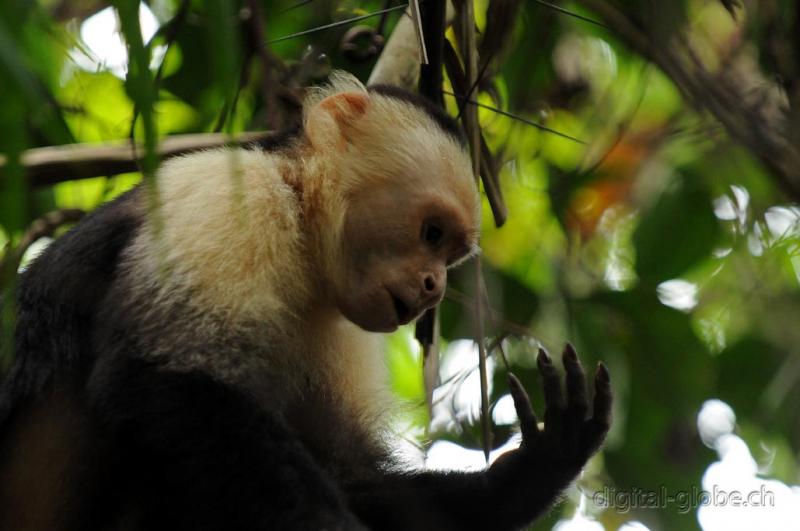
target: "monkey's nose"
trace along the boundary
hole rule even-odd
[[[424,285],[424,289],[426,293],[432,293],[437,290],[437,283],[435,278],[433,274],[429,274],[424,277],[423,283]]]
[[[423,276],[422,285],[422,298],[425,302],[426,305],[433,305],[439,302],[443,294],[445,283],[442,279],[437,278],[435,274],[430,273]]]

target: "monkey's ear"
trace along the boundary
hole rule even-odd
[[[310,109],[307,116],[305,125],[306,133],[314,146],[318,148],[332,147],[338,149],[344,149],[351,140],[354,124],[366,111],[369,104],[369,95],[361,92],[342,92],[327,97]]]

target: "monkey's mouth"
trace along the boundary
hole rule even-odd
[[[390,293],[399,324],[405,324],[410,321],[412,316],[410,308],[401,299],[394,295]]]

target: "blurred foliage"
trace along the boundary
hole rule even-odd
[[[496,47],[478,98],[485,105],[510,111],[529,123],[481,107],[480,119],[488,144],[499,157],[500,178],[510,216],[505,226],[496,230],[487,204],[484,209],[483,265],[489,302],[487,344],[492,348],[491,400],[496,405],[507,393],[500,347],[538,405],[542,403],[533,356],[540,345],[557,356],[565,340],[573,341],[588,368],[601,359],[609,365],[616,393],[615,422],[606,450],[591,465],[581,483],[589,490],[599,485],[680,491],[698,484],[715,455],[700,442],[695,418],[705,399],[721,398],[738,413],[739,431],[767,475],[798,484],[797,452],[800,447],[800,327],[800,212],[793,198],[784,196],[756,157],[728,138],[721,126],[686,102],[671,79],[630,49],[580,2],[561,2],[559,11],[546,2],[525,1],[505,45]],[[126,0],[113,2],[131,53],[127,76],[105,53],[120,53],[109,40],[106,49],[94,48],[82,29],[108,5],[94,0],[8,0],[0,11],[0,147],[5,163],[0,180],[0,242],[7,254],[33,219],[54,208],[93,208],[140,181],[140,174],[66,182],[45,190],[28,187],[20,154],[31,147],[137,138],[145,147],[144,174],[153,173],[155,143],[165,135],[193,132],[257,130],[295,120],[301,86],[322,80],[333,65],[367,78],[375,59],[354,62],[340,49],[340,40],[352,23],[261,46],[253,45],[384,8],[384,2],[341,0],[260,2],[260,19],[252,1],[151,0],[148,5],[154,28],[135,15],[140,4]],[[618,0],[612,3],[668,44],[677,34],[699,45],[704,63],[720,68],[735,62],[765,90],[797,90],[787,82],[798,74],[784,49],[797,51],[797,7],[790,1],[751,2]],[[420,356],[407,328],[389,339],[389,360],[396,392],[409,402],[409,432],[480,449],[480,429],[475,415],[455,415],[455,421],[429,428]],[[441,313],[443,365],[460,338],[472,338],[473,277],[468,265],[454,273]],[[589,509],[610,530],[635,517],[655,529],[698,529],[696,517],[667,508],[626,514]],[[535,528],[546,529],[575,512],[579,494],[574,490],[567,502]],[[495,448],[513,433],[507,423],[494,427]],[[441,388],[462,383],[476,367],[465,366]],[[479,31],[485,28],[488,0],[476,1]],[[388,36],[399,14],[387,15],[383,32]],[[283,121],[266,111],[275,96]],[[13,270],[0,277],[6,290],[13,284]],[[7,331],[12,317],[7,303],[2,320]],[[375,28],[380,16],[358,22]],[[448,96],[447,107],[455,114],[458,105]]]

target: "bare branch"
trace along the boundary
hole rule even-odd
[[[127,140],[104,144],[75,144],[37,148],[25,151],[22,155],[22,163],[25,168],[29,184],[33,187],[40,187],[65,181],[102,176],[108,176],[139,171],[139,159],[135,153],[143,153],[140,145],[135,150]],[[230,144],[230,137],[222,133],[178,135],[167,137],[162,140],[157,151],[159,157],[163,159],[198,150],[212,148]],[[267,139],[275,133],[269,132],[253,132],[239,135],[235,139],[235,143],[240,145]],[[0,179],[2,179],[7,161],[6,156],[0,155]]]
[[[43,237],[52,237],[57,229],[65,224],[76,223],[82,219],[85,215],[85,211],[78,209],[61,209],[49,212],[32,222],[21,238],[17,246],[13,247],[8,243],[0,260],[0,272],[16,271],[22,258],[27,250],[34,242]]]

